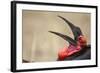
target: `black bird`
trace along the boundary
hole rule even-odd
[[[67,47],[65,47],[58,52],[58,60],[57,58],[58,61],[69,60],[81,60],[90,59],[91,57],[91,45],[89,44],[88,46],[87,41],[81,30],[78,26],[76,26],[69,21],[63,17],[61,16],[57,16],[66,22],[68,24],[72,31],[74,36],[74,39],[72,39],[72,38],[68,36],[57,32],[51,31],[49,31],[49,32],[59,36],[65,40],[69,42],[69,46]]]

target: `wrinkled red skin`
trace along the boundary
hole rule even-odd
[[[65,47],[59,51],[58,55],[58,59],[62,61],[69,56],[75,53],[80,51],[82,47],[84,47],[87,43],[87,42],[85,37],[81,35],[81,36],[78,37],[77,46],[71,45],[70,45],[67,47]]]

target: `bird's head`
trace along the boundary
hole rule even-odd
[[[86,37],[85,37],[82,35],[81,34],[78,38],[78,43],[79,43],[81,47],[85,47],[87,44],[87,42]]]

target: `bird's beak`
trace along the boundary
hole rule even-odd
[[[78,36],[82,35],[81,29],[80,28],[76,26],[68,20],[63,17],[58,15],[58,17],[62,19],[62,20],[66,22],[71,29],[73,33],[75,41],[76,39],[77,41]]]
[[[68,36],[57,32],[51,31],[49,31],[49,32],[61,37],[62,38],[67,41],[71,44],[75,45],[76,47],[77,43],[77,42]]]

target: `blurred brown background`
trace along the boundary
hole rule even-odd
[[[22,31],[23,32],[22,36],[23,40],[22,39],[23,46],[22,44],[23,48],[22,55],[24,60],[31,62],[48,61],[55,61],[57,58],[58,50],[63,48],[66,45],[68,45],[68,42],[67,42],[58,36],[55,35],[48,32],[49,31],[51,30],[57,32],[65,34],[71,36],[73,39],[73,35],[71,30],[67,24],[61,19],[58,17],[56,16],[59,15],[67,19],[71,22],[77,26],[79,26],[81,29],[83,33],[86,37],[88,41],[89,44],[90,42],[91,37],[90,30],[90,26],[91,28],[90,23],[91,25],[90,21],[90,17],[91,18],[89,13],[80,13],[64,12],[57,12],[41,11],[37,11],[23,10],[22,15],[22,23],[23,21],[22,26],[23,26]]]

